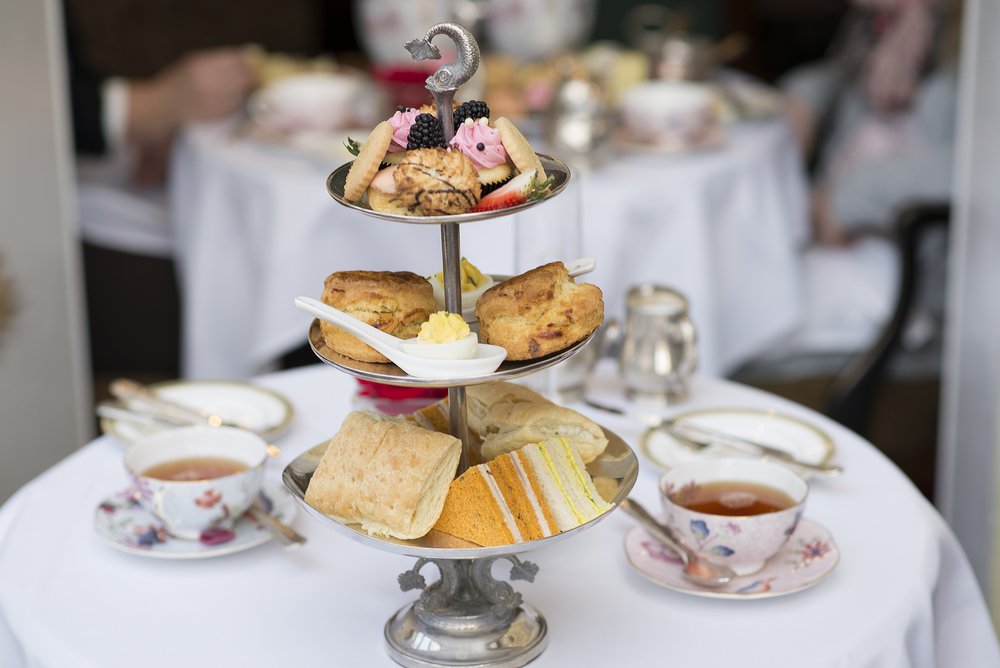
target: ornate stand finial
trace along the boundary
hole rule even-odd
[[[457,58],[454,62],[442,65],[430,76],[426,79],[426,88],[432,93],[443,128],[445,141],[449,141],[454,135],[454,127],[451,109],[455,93],[459,87],[471,78],[478,68],[480,61],[480,50],[478,44],[470,31],[457,23],[441,23],[430,28],[423,38],[416,38],[406,43],[405,47],[415,61],[431,59],[436,60],[441,58],[440,50],[431,42],[434,37],[442,34],[450,38],[457,46]]]

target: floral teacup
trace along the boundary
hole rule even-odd
[[[125,452],[125,467],[132,476],[136,498],[164,523],[166,530],[175,537],[197,541],[207,529],[230,529],[235,521],[247,510],[261,490],[264,463],[267,459],[267,445],[257,434],[236,428],[196,426],[158,432],[139,439]],[[189,479],[164,479],[170,469],[175,469],[175,475]],[[197,473],[199,466],[203,467],[204,473]]]
[[[680,464],[661,476],[660,485],[665,521],[684,544],[709,562],[726,565],[739,575],[751,574],[763,568],[767,560],[779,551],[794,531],[802,515],[808,492],[808,484],[791,469],[776,463],[742,457],[694,460]],[[741,490],[760,489],[786,501],[775,510],[755,514],[740,514],[739,503],[753,504],[752,493],[744,491],[733,492],[737,505],[726,509],[730,514],[693,509],[685,506],[699,506],[694,501],[709,486],[723,490],[728,485]]]

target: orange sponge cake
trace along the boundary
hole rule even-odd
[[[608,511],[612,507],[600,497],[576,450],[564,439],[550,439],[500,456],[490,462],[470,468],[451,484],[442,512],[434,528],[438,530],[483,546],[497,546],[539,539],[576,527]]]

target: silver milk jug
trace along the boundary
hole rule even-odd
[[[657,284],[641,284],[630,289],[626,299],[627,316],[619,354],[620,370],[629,399],[647,403],[672,404],[686,401],[688,394],[688,382],[697,365],[695,328],[689,317],[687,299],[675,290]]]

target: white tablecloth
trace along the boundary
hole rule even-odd
[[[700,332],[700,370],[710,374],[725,373],[791,331],[801,318],[799,249],[806,239],[805,185],[790,133],[781,121],[732,127],[726,147],[685,156],[630,156],[593,171],[577,171],[565,194],[520,216],[462,227],[462,253],[488,273],[512,273],[579,253],[597,257],[599,269],[588,279],[603,289],[609,315],[623,316],[626,288],[639,281],[656,281],[679,289],[690,298],[693,319]],[[437,226],[394,224],[372,219],[335,204],[325,192],[325,177],[341,160],[321,160],[244,139],[234,139],[228,125],[193,127],[180,139],[172,166],[170,199],[182,291],[184,374],[191,377],[240,378],[258,374],[275,357],[302,343],[309,319],[291,305],[296,295],[319,296],[327,274],[345,269],[408,270],[429,274],[440,270],[440,236]]]
[[[732,383],[697,378],[689,407],[728,405],[772,407],[813,421],[833,435],[846,473],[841,479],[814,483],[805,515],[829,528],[839,546],[843,559],[829,578],[813,588],[781,598],[751,601],[708,600],[662,589],[632,572],[623,555],[622,540],[632,524],[619,511],[580,536],[526,556],[541,567],[534,584],[516,583],[516,587],[549,621],[549,646],[535,663],[538,667],[668,665],[718,667],[817,668],[1000,667],[996,638],[966,557],[939,515],[885,457],[858,437],[805,408]],[[120,444],[100,437],[23,488],[0,511],[0,666],[7,668],[147,668],[207,665],[244,668],[307,665],[371,667],[392,665],[382,647],[382,627],[390,615],[415,597],[398,589],[394,577],[414,564],[412,559],[378,551],[348,539],[303,511],[294,523],[310,542],[290,553],[271,543],[240,554],[198,561],[160,561],[121,553],[104,544],[91,527],[97,502],[127,485]],[[292,431],[280,441],[284,462],[333,434],[349,409],[354,380],[326,368],[314,367],[261,378],[259,383],[288,395],[299,413]],[[657,473],[644,460],[633,495],[655,508]],[[634,445],[641,428],[634,420],[593,415]]]

